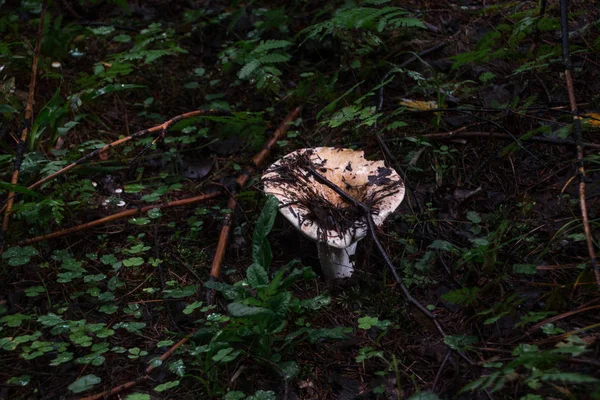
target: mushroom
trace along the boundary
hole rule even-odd
[[[348,203],[332,189],[316,180],[312,169],[333,183],[355,199],[369,206],[373,221],[377,227],[397,208],[403,199],[405,190],[403,181],[396,171],[385,166],[383,161],[369,161],[364,158],[364,152],[344,148],[319,147],[298,150],[287,155],[270,166],[262,177],[265,193],[274,195],[280,202],[280,212],[305,236],[317,242],[319,257],[324,274],[328,278],[346,278],[352,276],[354,269],[354,263],[351,259],[356,250],[357,242],[369,233],[366,219],[354,205]]]

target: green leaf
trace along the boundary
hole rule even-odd
[[[26,386],[30,383],[31,379],[31,375],[22,375],[14,377],[8,379],[6,383],[11,385]]]
[[[21,246],[16,246],[8,249],[2,253],[2,259],[8,259],[8,264],[11,266],[19,266],[27,264],[31,259],[31,257],[36,256],[38,253],[36,249],[31,246],[19,247]]]
[[[145,85],[127,84],[111,84],[99,89],[91,89],[87,91],[92,97],[94,99],[106,94],[114,92],[123,91],[138,88],[145,88]]]
[[[467,287],[448,292],[442,295],[442,299],[451,303],[458,305],[469,306],[477,301],[477,295],[479,291],[479,287],[472,287],[470,288]]]
[[[586,375],[575,373],[559,372],[557,373],[545,373],[541,376],[541,380],[546,381],[557,381],[563,383],[590,383],[599,382],[600,380],[594,377]]]
[[[158,392],[162,392],[172,388],[177,387],[180,383],[180,381],[178,380],[173,380],[175,381],[170,381],[162,384],[155,387],[154,390]]]
[[[248,268],[246,272],[246,279],[248,283],[251,287],[255,289],[268,284],[268,273],[261,265],[257,263],[253,263]]]
[[[454,251],[454,245],[446,241],[442,240],[435,240],[435,241],[431,243],[428,247],[428,248],[446,251]]]
[[[514,272],[522,274],[532,275],[536,274],[537,270],[536,269],[536,265],[532,264],[514,264],[513,267]]]
[[[127,395],[125,398],[125,400],[151,400],[151,398],[149,394],[143,393],[134,393]]]
[[[543,397],[540,396],[536,394],[528,394],[524,396],[522,396],[518,399],[520,400],[543,400]]]
[[[442,400],[435,393],[431,392],[420,392],[411,396],[408,400]]]
[[[279,362],[278,365],[283,373],[285,379],[288,380],[294,379],[300,373],[300,369],[298,365],[295,361],[282,361],[284,362]]]
[[[183,313],[187,315],[191,314],[194,310],[203,306],[203,302],[201,301],[196,301],[191,304],[187,305],[183,311]]]
[[[18,111],[14,108],[11,106],[7,104],[1,104],[0,107],[0,113],[17,113]]]
[[[74,393],[79,393],[87,391],[93,387],[97,384],[101,382],[101,378],[100,378],[93,374],[89,374],[81,377],[74,382],[67,388]]]
[[[279,203],[276,197],[269,195],[258,219],[253,235],[252,254],[252,258],[253,262],[258,264],[267,269],[270,266],[272,257],[270,247],[268,243],[267,237],[272,229],[278,211]]]
[[[165,293],[164,297],[179,298],[187,297],[195,295],[198,289],[198,285],[189,285],[182,288],[170,290],[165,290],[164,293]]]
[[[460,335],[452,336],[449,335],[444,338],[444,342],[451,348],[455,350],[467,350],[471,347],[470,345],[478,341],[477,337],[471,336]]]
[[[123,260],[123,265],[126,267],[134,267],[142,265],[144,263],[144,259],[140,257],[134,257],[130,258]]]
[[[123,328],[125,329],[129,332],[134,333],[141,333],[140,330],[144,328],[146,324],[142,322],[119,322],[112,327],[115,329]]]
[[[232,317],[243,318],[263,316],[272,316],[275,314],[269,309],[261,307],[250,306],[237,302],[228,304],[228,309],[229,313]]]
[[[37,322],[39,322],[43,325],[49,327],[51,327],[63,322],[63,318],[59,316],[52,313],[50,313],[44,316],[40,316],[37,320]]]
[[[257,390],[254,395],[248,396],[246,400],[275,400],[277,399],[275,394],[273,391],[269,391]]]
[[[241,400],[246,398],[246,396],[243,392],[237,391],[230,391],[225,395],[224,400]]]
[[[181,359],[169,363],[168,367],[169,371],[170,371],[179,377],[182,378],[184,377],[186,368],[184,361]]]
[[[147,216],[152,219],[156,219],[162,216],[162,214],[159,208],[154,208],[150,210],[149,209]]]
[[[241,354],[241,350],[235,350],[232,348],[226,348],[218,351],[212,358],[212,360],[221,363],[226,363],[230,362],[234,360]]]
[[[8,192],[13,192],[27,195],[31,196],[35,198],[44,198],[44,196],[38,193],[23,186],[12,184],[5,182],[0,181],[0,189],[4,189]]]
[[[366,317],[359,318],[358,321],[358,326],[360,329],[367,330],[374,326],[378,324],[378,318],[376,317],[364,316]]]
[[[474,211],[468,211],[466,215],[466,218],[470,221],[475,224],[479,224],[482,220],[478,213]]]
[[[142,218],[135,217],[131,219],[128,222],[135,225],[142,226],[147,225],[151,222],[150,219],[142,217]]]
[[[254,59],[249,62],[243,66],[243,68],[239,71],[238,76],[241,79],[249,79],[261,65],[260,61],[256,59]]]
[[[121,34],[114,37],[113,38],[114,41],[122,43],[127,43],[132,41],[131,36],[125,34]]]
[[[0,323],[5,323],[9,327],[15,327],[20,326],[23,321],[32,319],[31,318],[30,316],[29,316],[17,313],[17,314],[8,315],[3,317],[0,319]]]

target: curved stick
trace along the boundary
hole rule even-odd
[[[59,231],[18,242],[18,246],[27,245],[49,239],[65,236],[71,233],[82,231],[109,222],[143,213],[155,208],[163,209],[164,208],[170,208],[178,206],[183,206],[200,202],[206,200],[214,198],[222,194],[224,192],[219,191],[211,193],[160,204],[151,205],[140,208],[132,209],[110,215],[97,220]]]
[[[149,133],[160,132],[160,135],[152,142],[155,143],[160,138],[164,137],[166,130],[171,126],[181,120],[206,115],[230,115],[231,113],[226,111],[214,109],[209,109],[207,110],[198,110],[182,114],[174,117],[158,125],[134,133],[126,137],[119,139],[93,151],[67,166],[53,173],[29,186],[27,188],[31,190],[59,176],[84,163],[94,157],[112,148],[136,138],[143,136]],[[13,195],[9,196],[8,200],[11,201],[14,196],[14,192]],[[4,209],[3,207],[0,212]]]
[[[287,115],[278,128],[274,133],[272,138],[267,142],[262,150],[254,156],[252,160],[253,166],[250,166],[247,171],[238,177],[237,182],[237,190],[231,193],[227,208],[231,210],[225,217],[221,230],[218,243],[211,267],[210,275],[211,279],[218,279],[223,261],[228,241],[232,220],[232,216],[237,204],[235,197],[236,191],[244,187],[254,169],[260,167],[265,161],[271,150],[276,144],[285,134],[289,128],[289,123],[296,119],[301,111],[301,107],[297,107]],[[214,291],[208,291],[207,296],[207,303],[212,304],[214,297]]]
[[[600,268],[598,264],[589,222],[586,202],[585,185],[584,150],[581,122],[581,118],[578,113],[577,105],[574,92],[572,74],[572,68],[569,50],[568,19],[568,0],[560,0],[560,9],[561,15],[560,19],[562,43],[562,59],[564,64],[565,70],[564,74],[568,92],[571,111],[573,119],[573,127],[574,137],[576,144],[576,152],[578,168],[580,209],[582,217],[582,222],[587,243],[588,253],[595,276],[597,285],[600,289]]]

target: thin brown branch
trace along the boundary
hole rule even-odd
[[[33,107],[34,103],[38,64],[43,36],[43,29],[46,12],[46,1],[43,0],[37,36],[37,42],[34,50],[32,64],[27,104],[26,105],[24,118],[25,122],[16,150],[13,173],[11,179],[11,185],[17,185],[21,164],[24,158],[25,146],[30,128],[33,122]],[[9,225],[10,215],[14,200],[15,192],[9,190],[5,212],[0,235],[0,254],[3,250],[3,239]]]
[[[443,328],[436,315],[431,312],[421,303],[411,295],[408,289],[403,282],[388,254],[379,240],[375,224],[372,217],[372,212],[369,206],[351,196],[339,187],[318,172],[314,167],[310,166],[307,170],[315,179],[318,182],[325,185],[331,189],[343,199],[362,213],[366,220],[369,236],[374,243],[377,249],[401,290],[407,301],[418,309],[427,317],[431,320],[442,337],[446,338],[447,336]],[[473,362],[468,356],[462,352],[457,350],[458,354],[472,366]]]
[[[297,118],[302,108],[298,107],[290,112],[261,151],[252,158],[253,165],[237,179],[238,190],[244,187],[254,169],[260,167],[265,161],[273,148],[279,140],[281,140],[289,128],[289,124]],[[227,208],[232,211],[226,215],[222,227],[219,237],[219,240],[211,268],[211,279],[218,279],[223,261],[228,241],[232,220],[232,215],[237,204],[235,197],[237,189],[231,193]],[[207,298],[209,304],[212,300],[212,292],[209,292]]]
[[[589,220],[586,201],[585,186],[584,145],[582,131],[581,118],[578,113],[577,105],[574,91],[572,75],[572,68],[569,50],[568,21],[568,0],[560,0],[561,19],[562,57],[565,69],[565,78],[573,120],[573,129],[576,146],[576,151],[579,181],[579,195],[582,220],[590,260],[595,276],[597,285],[600,289],[600,268],[597,261]]]
[[[449,132],[445,132],[421,135],[420,137],[428,139],[446,140],[450,140],[458,138],[469,138],[476,137],[491,138],[511,141],[514,139],[506,134],[502,134],[489,132],[471,131],[451,131]],[[523,140],[523,142],[535,142],[551,144],[563,146],[577,146],[574,141],[565,140],[536,136]],[[584,146],[595,149],[600,149],[600,144],[588,143],[584,143]]]
[[[199,116],[208,115],[229,115],[230,113],[226,111],[211,109],[208,110],[198,110],[182,114],[174,117],[158,125],[134,133],[126,137],[119,139],[93,151],[67,166],[34,183],[27,188],[31,190],[63,174],[112,148],[136,138],[157,132],[161,134],[152,142],[155,143],[160,138],[162,138],[169,127],[182,120]],[[9,197],[9,199],[13,199],[14,195]]]
[[[135,386],[149,379],[149,374],[156,368],[154,363],[153,363],[147,367],[145,371],[145,375],[141,377],[134,381],[131,381],[113,388],[104,392],[82,398],[79,400],[96,400],[109,397],[115,395]],[[160,359],[161,363],[157,365],[160,365],[166,360],[180,347],[189,341],[190,337],[196,332],[192,332],[173,345],[168,351],[161,355]]]
[[[110,215],[97,220],[59,231],[18,242],[18,245],[27,245],[45,240],[52,239],[65,236],[72,233],[79,232],[110,222],[124,218],[147,212],[152,209],[156,208],[163,209],[193,204],[217,197],[224,192],[217,191],[216,192],[183,199],[161,204],[150,205],[140,208],[132,209]]]

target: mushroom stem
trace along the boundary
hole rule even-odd
[[[327,279],[342,278],[348,278],[352,276],[354,269],[354,262],[349,259],[356,253],[357,241],[345,248],[338,248],[330,246],[324,242],[318,242],[318,254],[322,269],[324,274]]]

